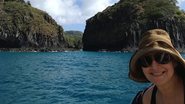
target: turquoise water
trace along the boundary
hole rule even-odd
[[[77,51],[75,52],[56,52],[52,53],[30,52],[0,52],[0,100],[0,104],[129,104],[137,92],[142,89],[147,85],[143,84],[136,83],[128,79],[128,63],[132,54],[133,53],[107,52],[87,52]]]

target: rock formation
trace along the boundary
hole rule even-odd
[[[64,34],[64,38],[67,43],[67,47],[69,48],[76,49],[82,49],[83,44],[82,43],[82,37],[83,33],[80,31],[65,31]]]
[[[185,13],[178,8],[175,4],[173,0],[162,0],[164,1],[158,0],[154,1],[148,0],[120,0],[119,2],[112,6],[108,7],[103,11],[98,13],[94,16],[90,18],[86,21],[86,27],[83,36],[83,50],[99,51],[100,50],[114,51],[127,50],[135,50],[137,47],[142,33],[149,29],[160,28],[164,29],[169,32],[170,36],[172,39],[172,41],[176,48],[180,50],[184,50],[185,48]]]
[[[63,32],[63,28],[60,26],[45,12],[32,7],[24,2],[24,0],[4,0],[3,7],[0,14],[0,48],[39,48],[37,49],[44,48],[53,49],[53,48],[57,49],[61,49],[65,47],[66,43],[64,40]]]

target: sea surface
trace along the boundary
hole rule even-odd
[[[131,57],[132,53],[116,52],[92,52],[74,51],[72,52],[0,52],[0,104],[130,104],[133,98],[139,90],[141,90],[148,86],[147,84],[137,83],[133,81],[128,78],[128,64]]]

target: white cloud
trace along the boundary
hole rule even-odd
[[[75,0],[29,0],[30,1],[32,6],[40,9],[45,11],[55,19],[60,25],[65,24],[69,24],[74,22],[74,21],[78,23],[80,19],[79,19],[81,16],[81,12],[79,6],[75,4]],[[28,1],[28,0],[24,0],[27,1]]]
[[[32,6],[45,11],[55,19],[60,25],[67,24],[84,23],[86,19],[94,15],[98,12],[104,10],[107,6],[111,5],[119,0],[24,0],[26,1],[30,1],[30,2]]]
[[[185,0],[177,0],[179,4],[180,3],[181,5],[181,3],[185,1]]]
[[[180,6],[180,8],[185,10],[185,0],[177,0],[178,2],[178,4],[176,5]]]
[[[83,15],[84,16],[88,18],[88,17],[92,16],[98,12],[102,11],[103,10],[107,7],[113,4],[113,3],[119,1],[117,0],[82,0],[82,7],[81,8]]]
[[[120,0],[24,0],[26,1],[30,1],[30,2],[32,6],[47,12],[48,14],[52,16],[53,20],[54,18],[58,24],[64,26],[64,30],[65,29],[65,25],[70,25],[81,24],[85,25],[85,20],[93,16],[98,12],[100,12],[106,8],[108,6],[110,6],[119,1]],[[185,9],[185,0],[178,0],[178,6],[182,7],[181,8],[181,9]]]

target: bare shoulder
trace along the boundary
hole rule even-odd
[[[149,87],[145,92],[143,96],[143,100],[142,98],[143,104],[150,104],[152,92],[154,87],[154,85],[153,85]]]

